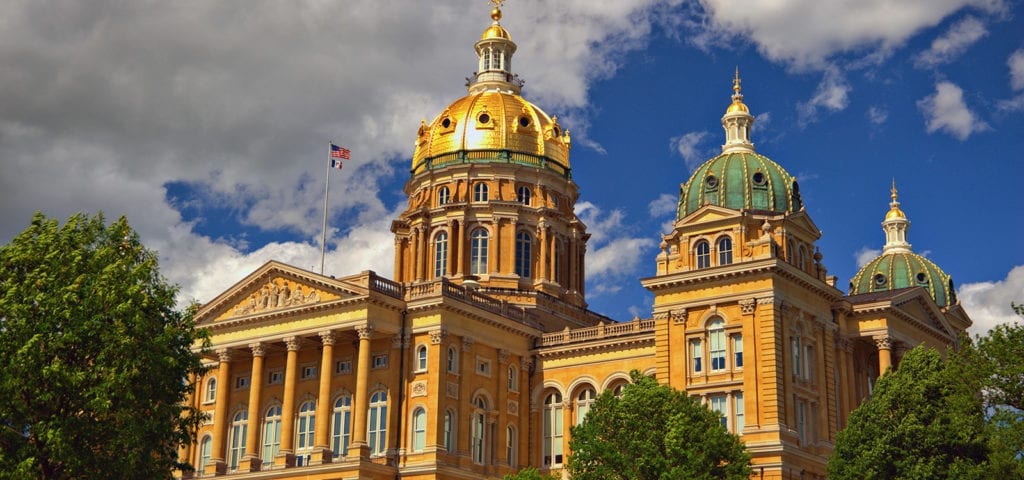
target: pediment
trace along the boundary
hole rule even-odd
[[[806,212],[802,211],[789,217],[788,220],[791,226],[808,231],[817,239],[821,237],[821,231]]]
[[[275,261],[270,261],[203,306],[196,314],[197,324],[208,324],[239,317],[258,315],[303,307],[366,294],[356,286]]]
[[[894,306],[904,314],[916,320],[950,336],[955,337],[956,333],[946,321],[945,316],[923,288],[915,288],[905,294],[901,295],[893,300]]]

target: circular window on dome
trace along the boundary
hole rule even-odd
[[[490,120],[490,116],[486,113],[481,113],[478,118],[479,123],[485,124],[489,122]]]
[[[442,127],[447,128],[449,128],[450,127],[452,123],[450,119],[446,117],[446,118],[443,119],[441,123]]]
[[[928,281],[926,274],[923,272],[918,272],[916,275],[916,279],[918,283],[926,284]]]
[[[754,185],[762,186],[767,183],[767,179],[765,175],[761,172],[755,172],[752,177],[752,182],[753,180]]]
[[[886,279],[885,275],[881,273],[877,273],[873,278],[875,286],[878,287],[884,286],[886,283]]]
[[[708,188],[716,188],[719,183],[718,178],[712,175],[709,175],[705,180],[705,182]]]
[[[518,121],[520,126],[525,128],[529,126],[530,124],[530,120],[528,117],[522,116],[524,117],[519,117]]]
[[[553,129],[554,136],[561,136],[561,132],[559,127],[558,126],[554,126]]]

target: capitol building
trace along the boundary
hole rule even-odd
[[[198,379],[190,405],[208,414],[195,443],[178,453],[197,469],[183,478],[420,480],[500,478],[528,466],[559,474],[569,458],[570,427],[583,421],[598,395],[624,387],[635,369],[704,401],[747,446],[757,479],[825,479],[827,458],[851,411],[870,395],[878,375],[898,366],[904,352],[922,343],[945,352],[972,322],[956,298],[952,278],[930,260],[913,252],[895,184],[890,198],[877,198],[883,251],[847,282],[829,275],[816,244],[822,234],[804,206],[797,180],[781,165],[756,150],[750,134],[755,119],[743,96],[739,74],[722,92],[723,151],[680,180],[677,215],[652,262],[654,276],[638,280],[655,298],[647,318],[613,319],[588,309],[585,280],[588,228],[573,211],[581,188],[573,180],[570,133],[556,118],[524,98],[512,61],[517,48],[496,7],[475,47],[477,65],[465,93],[416,129],[404,210],[391,224],[394,240],[394,279],[366,271],[335,278],[277,262],[268,262],[200,308],[196,323],[210,332],[209,373]]]

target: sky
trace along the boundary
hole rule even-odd
[[[660,236],[670,230],[680,186],[698,165],[717,154],[725,137],[719,121],[729,103],[734,70],[739,67],[745,101],[756,118],[752,139],[758,150],[797,176],[807,210],[824,235],[818,243],[826,266],[843,290],[860,266],[880,253],[884,240],[881,228],[893,179],[911,224],[908,241],[952,276],[977,334],[1000,322],[1017,321],[1009,302],[1024,303],[1024,219],[1021,189],[1024,137],[1024,27],[1020,0],[615,0],[508,0],[502,22],[519,46],[511,66],[526,82],[523,95],[573,132],[571,163],[581,196],[575,209],[592,234],[587,253],[587,298],[591,309],[619,320],[650,316],[653,298],[638,282],[653,275]],[[331,140],[350,149],[353,158],[331,176],[326,274],[342,276],[370,269],[389,277],[394,267],[390,223],[407,204],[403,193],[417,128],[465,93],[464,82],[477,66],[473,44],[491,21],[486,0],[381,1],[377,0],[231,1],[0,0],[0,244],[26,229],[35,210],[61,220],[78,211],[126,217],[149,247],[159,251],[163,276],[181,286],[180,301],[208,301],[271,259],[319,272],[327,147]]]

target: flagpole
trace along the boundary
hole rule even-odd
[[[324,210],[321,249],[321,256],[320,275],[324,274],[325,253],[326,247],[326,234],[328,210],[329,182],[330,172],[332,168],[331,145],[333,145],[333,141],[329,142],[328,154],[327,171],[325,183],[325,191]]]

